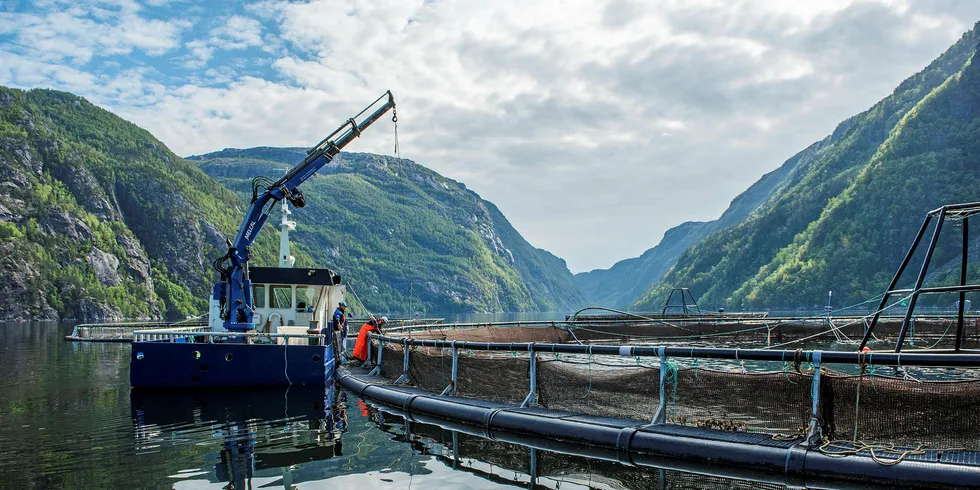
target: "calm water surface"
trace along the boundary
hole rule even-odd
[[[406,427],[402,419],[383,414],[342,390],[301,388],[257,391],[131,391],[128,383],[130,344],[64,342],[70,324],[0,324],[0,438],[0,488],[442,488],[528,488],[530,449],[416,424]],[[538,488],[690,488],[759,488],[759,484],[631,468],[619,464],[543,452],[536,453]],[[482,318],[465,317],[453,320],[481,321],[519,319],[513,315]],[[538,320],[564,317],[560,315],[537,315]]]

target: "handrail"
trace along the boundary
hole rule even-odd
[[[191,336],[200,337],[245,338],[253,338],[257,337],[268,338],[295,338],[318,339],[324,337],[320,334],[278,333],[246,332],[232,332],[224,331],[220,332],[195,330],[191,329],[152,329],[148,330],[138,330],[133,332],[133,336],[134,342],[139,342],[148,337],[155,337],[158,339],[164,337],[182,337]]]
[[[654,346],[565,344],[543,343],[514,343],[455,341],[397,338],[370,333],[371,339],[383,342],[422,347],[447,348],[476,351],[557,353],[633,357],[666,357],[793,362],[812,362],[816,359],[821,359],[823,363],[864,365],[980,367],[980,351],[961,351],[955,354],[938,351],[923,353],[866,352],[805,350],[783,350]]]

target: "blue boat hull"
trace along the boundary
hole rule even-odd
[[[130,378],[132,387],[178,388],[189,387],[261,387],[295,385],[322,385],[334,375],[333,346],[277,345],[269,344],[141,342],[136,342],[132,344]]]

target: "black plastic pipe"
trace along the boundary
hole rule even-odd
[[[662,351],[667,357],[791,362],[810,362],[818,352],[823,363],[864,365],[980,367],[980,353],[968,353],[950,354],[933,352],[917,353],[824,351],[710,348],[697,348],[642,346],[586,345],[574,344],[532,343],[503,343],[410,339],[388,337],[371,334],[375,340],[396,344],[403,344],[407,341],[410,346],[457,349],[479,351],[555,353],[606,355],[629,357],[658,357]]]
[[[416,390],[372,383],[341,369],[336,374],[339,385],[363,397],[397,409],[411,420],[455,422],[456,427],[471,425],[481,429],[466,432],[501,441],[511,434],[542,438],[561,442],[567,445],[581,444],[597,448],[607,457],[614,450],[617,461],[637,465],[644,457],[677,459],[708,464],[740,467],[745,470],[782,474],[785,478],[815,487],[809,479],[849,480],[863,483],[914,485],[939,488],[972,487],[980,480],[980,467],[934,462],[904,461],[898,465],[884,466],[867,457],[832,457],[798,444],[784,447],[714,440],[685,435],[658,432],[641,423],[624,420],[620,422],[594,420],[590,421],[589,417],[541,409],[524,409],[510,405],[440,396]]]

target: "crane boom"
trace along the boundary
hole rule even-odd
[[[213,266],[221,275],[221,279],[213,289],[213,299],[220,302],[224,329],[234,332],[242,332],[254,329],[251,281],[248,276],[248,263],[251,245],[266,222],[275,204],[285,199],[298,208],[305,207],[305,198],[298,187],[332,160],[348,144],[361,135],[361,133],[389,111],[396,109],[392,92],[388,91],[363,110],[307,151],[307,156],[277,181],[264,183],[258,179],[253,180],[253,195],[252,200],[234,240],[228,242],[228,253],[215,261]],[[385,102],[359,123],[355,120],[386,98]]]

